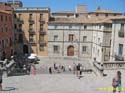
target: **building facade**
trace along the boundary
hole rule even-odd
[[[12,23],[13,25],[12,20],[12,12],[10,7],[6,6],[6,4],[4,3],[0,3],[0,7],[1,5],[0,10],[0,60],[4,60],[6,58],[10,58],[11,55],[13,55],[13,49],[14,51],[13,44],[13,27]]]
[[[123,17],[124,16],[120,17],[117,17],[113,19],[111,20],[113,20],[112,35],[112,39],[111,50],[111,54],[110,61],[114,61],[112,62],[117,61],[124,61],[125,59],[125,51],[124,53],[125,49],[125,16]]]
[[[112,26],[112,22],[110,19],[111,17],[123,15],[121,13],[117,13],[105,10],[101,10],[100,8],[93,12],[83,13],[77,13],[77,16],[72,17],[74,16],[69,17],[68,15],[67,17],[65,16],[69,14],[65,13],[66,15],[64,15],[64,11],[62,17],[58,17],[61,13],[60,12],[56,13],[55,18],[53,14],[52,19],[52,20],[49,21],[48,28],[48,56],[52,56],[75,57],[92,60],[92,62],[95,57],[96,59],[96,60],[100,62],[109,61],[110,57],[111,40]],[[71,13],[72,12],[68,13],[71,14]],[[59,15],[57,16],[57,13]]]
[[[14,24],[15,40],[15,51],[19,54],[24,54],[35,53],[39,55],[40,56],[47,56],[48,54],[48,48],[47,37],[48,39],[47,32],[47,27],[48,27],[47,23],[49,19],[50,11],[50,9],[46,7],[41,8],[29,7],[30,8],[26,7],[16,7],[18,8],[14,8],[13,18],[14,20]]]

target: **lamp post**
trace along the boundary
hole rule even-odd
[[[77,51],[77,61],[79,61],[79,43],[78,39],[74,40],[76,41],[78,47],[76,48],[78,48]]]

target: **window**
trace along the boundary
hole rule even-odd
[[[6,39],[5,42],[5,47],[8,47],[8,39]]]
[[[10,36],[9,43],[10,41],[10,46],[12,46],[12,40]]]
[[[19,34],[19,35],[18,39],[20,43],[23,43],[23,34]]]
[[[98,48],[98,55],[99,57],[99,52],[100,52]]]
[[[3,15],[1,15],[1,21],[3,21]]]
[[[35,36],[32,34],[30,34],[29,39],[30,42],[35,42]]]
[[[44,41],[44,35],[40,35],[39,39],[41,43],[42,42]]]
[[[105,14],[106,17],[108,17],[108,14]]]
[[[33,16],[32,14],[29,14],[29,20],[30,24],[33,24],[34,23]]]
[[[121,24],[121,27],[118,33],[118,36],[122,38],[124,38],[124,33],[125,35],[124,30],[124,24]]]
[[[116,14],[113,15],[116,16]]]
[[[67,13],[67,17],[70,17],[69,13],[68,15]]]
[[[16,14],[14,14],[14,18],[16,18]]]
[[[19,28],[21,29],[22,28],[22,24],[19,24]]]
[[[11,21],[11,19],[13,18],[9,17],[9,21]]]
[[[71,26],[70,24],[69,29],[72,29],[72,25]]]
[[[43,18],[43,14],[40,14],[40,20],[44,19]]]
[[[4,40],[2,40],[2,48],[6,48],[4,47],[5,45],[4,44]]]
[[[73,41],[73,39],[74,35],[73,34],[69,34],[69,41]]]
[[[58,39],[58,35],[54,35],[54,41],[57,41]]]
[[[1,31],[4,32],[4,28],[2,26]]]
[[[87,25],[84,25],[84,30],[88,29],[87,28]]]
[[[95,53],[95,47],[93,47],[93,53]]]
[[[44,51],[44,45],[40,45],[39,47],[40,51]]]
[[[99,29],[101,29],[101,25],[99,25]]]
[[[33,24],[29,24],[29,29],[32,30],[33,30]]]
[[[122,56],[123,52],[123,44],[119,44],[119,48],[118,53],[119,56]]]
[[[83,46],[82,49],[82,53],[86,53],[87,51],[87,46]]]
[[[54,45],[53,48],[54,53],[59,53],[59,46]]]
[[[7,16],[5,16],[5,20],[7,21]]]
[[[110,46],[111,44],[111,38],[110,40]]]
[[[100,45],[100,38],[98,38],[98,42]]]
[[[57,25],[53,26],[56,28],[54,29],[57,29]]]
[[[32,14],[29,14],[29,17],[32,18]]]
[[[83,42],[86,42],[87,40],[87,36],[83,36]]]
[[[77,14],[76,15],[75,14],[76,18],[80,16]]]
[[[40,24],[40,30],[43,30],[43,24]]]
[[[17,25],[15,24],[14,23],[14,28],[17,29]]]
[[[99,16],[98,12],[96,15],[97,16]]]
[[[21,18],[21,14],[19,14],[19,20]]]
[[[120,30],[124,30],[124,24],[121,24],[121,26]]]
[[[6,26],[5,29],[6,33],[8,30],[8,28]]]

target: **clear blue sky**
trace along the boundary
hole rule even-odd
[[[112,10],[118,12],[125,12],[125,0],[22,0],[22,1],[24,5],[24,7],[50,7],[52,12],[63,10],[67,10],[71,11],[69,10],[73,11],[75,10],[75,6],[78,5],[86,5],[88,6],[87,10],[88,8],[88,11],[92,11],[94,10],[99,6],[104,9],[107,9]]]

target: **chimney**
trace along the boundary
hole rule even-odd
[[[101,10],[101,7],[99,6],[98,5],[97,10]]]
[[[80,5],[76,6],[76,13],[87,13],[87,6],[85,5]]]

